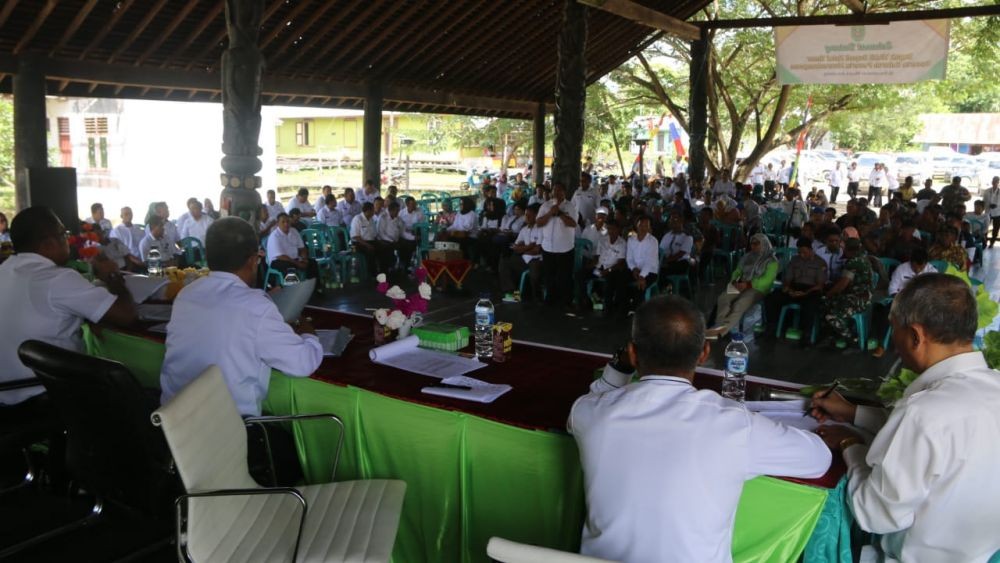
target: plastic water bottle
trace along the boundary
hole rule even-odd
[[[495,319],[495,310],[488,293],[483,293],[475,306],[475,348],[477,356],[481,359],[487,359],[492,358],[493,352],[493,344],[492,329]]]
[[[350,260],[349,273],[351,283],[360,283],[359,267],[358,260],[356,256],[352,255]]]
[[[162,275],[161,260],[161,256],[159,250],[155,248],[151,248],[147,257],[147,270],[149,276],[156,277]]]
[[[722,395],[727,398],[743,402],[745,396],[745,378],[748,370],[749,358],[749,353],[742,334],[736,331],[732,336],[731,341],[725,349],[726,363],[722,388]]]
[[[284,277],[283,284],[284,286],[288,286],[293,285],[300,283],[300,280],[297,274],[293,271],[288,271]]]

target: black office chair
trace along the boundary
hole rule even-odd
[[[149,423],[151,414],[158,406],[124,365],[119,363],[67,350],[38,341],[26,341],[18,349],[20,361],[33,371],[45,387],[56,411],[67,428],[66,463],[70,473],[81,489],[95,496],[93,508],[87,517],[0,552],[0,558],[73,530],[93,524],[100,517],[106,503],[151,521],[162,521],[169,535],[173,501],[183,490],[163,435]]]
[[[61,431],[62,423],[54,411],[48,411],[44,406],[47,401],[37,398],[31,400],[33,408],[28,408],[24,405],[12,405],[0,407],[0,457],[8,462],[18,457],[24,457],[26,471],[20,482],[12,485],[0,485],[0,495],[22,488],[35,483],[38,475],[34,460],[28,450],[32,445],[46,440]],[[0,383],[0,392],[17,390],[34,387],[42,387],[42,383],[33,377]]]

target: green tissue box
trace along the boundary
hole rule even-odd
[[[418,337],[420,342],[420,347],[424,348],[451,352],[455,352],[469,345],[470,331],[468,327],[436,323],[432,323],[413,328],[412,333]]]

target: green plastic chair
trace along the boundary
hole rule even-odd
[[[901,264],[899,260],[887,257],[879,257],[879,259],[886,271],[889,276],[891,277],[895,269]]]
[[[367,262],[364,254],[353,251],[350,245],[350,237],[349,230],[343,226],[336,227],[331,227],[332,235],[331,245],[333,251],[330,257],[333,264],[331,267],[339,267],[341,270],[341,278],[345,286],[352,281],[350,278],[350,264],[352,259],[356,260],[358,264],[358,282],[368,277]]]
[[[929,263],[940,273],[946,273],[948,266],[948,262],[945,260],[930,260]]]
[[[194,237],[186,237],[179,242],[183,251],[185,262],[189,267],[195,265],[201,268],[207,267],[205,247],[201,240]]]
[[[306,247],[309,257],[315,261],[317,265],[320,279],[318,281],[324,285],[330,282],[333,275],[333,247],[332,243],[329,239],[328,231],[329,227],[323,225],[322,228],[312,228],[303,230],[300,234]]]

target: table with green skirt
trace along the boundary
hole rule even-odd
[[[273,414],[335,413],[343,420],[347,434],[335,479],[401,478],[409,484],[392,560],[399,562],[487,561],[485,546],[491,536],[569,551],[578,551],[585,510],[582,472],[575,441],[563,428],[574,398],[586,393],[594,373],[607,359],[598,355],[517,343],[507,363],[492,363],[472,374],[481,380],[510,383],[514,390],[488,405],[419,393],[436,380],[371,363],[367,351],[374,344],[371,318],[312,308],[307,310],[318,328],[350,327],[356,337],[341,358],[328,358],[311,378],[292,378],[273,371],[263,411]],[[842,463],[818,481],[800,481],[761,477],[746,482],[737,513],[733,543],[734,561],[850,562],[850,513],[846,506]],[[88,353],[123,362],[145,387],[157,387],[164,354],[164,335],[142,330],[123,331],[99,327],[84,331]],[[300,458],[307,482],[329,482],[338,429],[322,420],[297,423],[294,429]],[[718,386],[717,378],[700,373],[695,385],[702,387]]]

